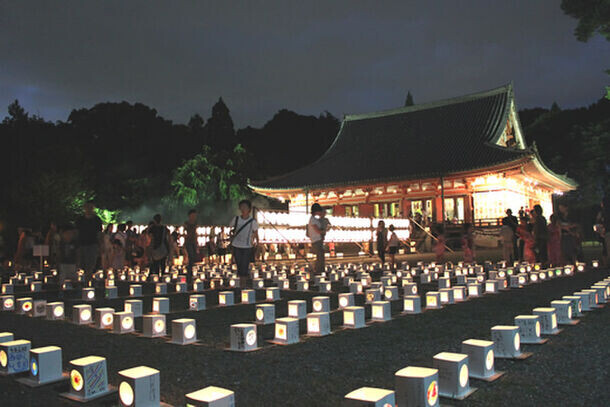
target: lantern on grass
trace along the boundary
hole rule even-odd
[[[312,308],[314,312],[330,312],[330,298],[325,296],[317,296],[312,298]]]
[[[258,340],[257,333],[257,329],[255,324],[235,324],[230,326],[230,351],[246,352],[259,349],[257,344]]]
[[[345,407],[391,407],[395,406],[395,395],[394,391],[384,389],[368,387],[362,387],[347,394],[344,399],[342,406]]]
[[[167,294],[167,284],[165,283],[156,283],[155,286],[155,294],[159,295],[163,295]]]
[[[442,308],[440,297],[440,293],[435,291],[430,291],[426,293],[426,308],[429,309],[438,309]]]
[[[105,298],[108,299],[114,299],[118,297],[118,288],[113,286],[114,287],[106,287],[105,290]]]
[[[570,303],[572,310],[572,316],[575,317],[583,316],[582,311],[582,301],[581,297],[575,296],[563,296],[562,299],[565,300],[570,301]]]
[[[380,289],[367,289],[365,299],[366,297],[366,303],[369,304],[373,303],[373,302],[381,300],[381,294],[379,290]]]
[[[119,389],[119,399],[122,406],[146,407],[151,406],[160,406],[160,374],[158,370],[144,366],[140,366],[124,370],[118,372],[120,380]]]
[[[142,300],[126,300],[124,304],[124,310],[128,312],[132,312],[135,318],[140,317],[143,315],[143,304]]]
[[[2,285],[2,294],[13,294],[14,292],[14,286],[13,284],[5,283],[3,284]]]
[[[439,389],[438,384],[439,378],[437,369],[427,368],[421,367],[409,366],[400,370],[395,373],[395,385],[396,405],[402,407],[418,407],[422,406],[431,407],[439,407]]]
[[[274,343],[285,345],[297,343],[299,342],[299,320],[295,318],[288,317],[284,318],[278,318],[275,323],[275,334]]]
[[[275,305],[271,304],[257,304],[255,314],[256,323],[264,325],[271,324],[275,322]]]
[[[316,312],[307,314],[307,336],[325,336],[330,334],[330,316],[328,312]]]
[[[485,281],[485,291],[486,295],[488,293],[493,294],[497,293],[499,289],[499,285],[497,280],[489,280]]]
[[[403,293],[405,296],[408,295],[416,295],[418,292],[417,284],[415,283],[410,282],[408,283],[403,284]]]
[[[25,372],[29,371],[29,354],[31,346],[31,342],[26,340],[14,340],[0,343],[0,374],[7,375]]]
[[[142,327],[142,336],[150,338],[161,337],[166,336],[166,316],[163,314],[147,314],[142,317],[143,326]]]
[[[46,300],[33,300],[33,305],[29,312],[25,313],[29,316],[32,317],[42,317],[46,316],[46,304],[47,304]]]
[[[280,299],[280,289],[277,287],[268,287],[266,290],[266,300],[269,301],[279,301]]]
[[[524,359],[532,355],[530,353],[522,353],[520,345],[521,345],[520,339],[519,328],[518,326],[499,326],[491,327],[491,337],[494,344],[495,358],[520,359]]]
[[[82,295],[81,299],[87,301],[94,301],[96,296],[95,295],[95,290],[96,289],[88,287],[90,288],[83,288],[82,291]]]
[[[473,378],[490,382],[495,380],[504,374],[504,372],[495,372],[494,361],[494,342],[490,341],[474,339],[470,339],[462,342],[462,353],[468,355],[468,366],[469,376]]]
[[[596,284],[591,287],[591,289],[596,291],[597,295],[598,303],[603,304],[607,303],[607,294],[608,289],[605,285],[597,284]]]
[[[0,306],[2,311],[14,311],[15,303],[14,296],[10,295],[5,295],[0,297]]]
[[[297,291],[308,291],[309,289],[309,282],[307,281],[297,281],[296,283],[296,287]]]
[[[155,313],[161,314],[165,314],[169,313],[170,307],[170,303],[169,298],[163,297],[156,297],[158,298],[153,298],[152,307],[152,312]]]
[[[403,298],[403,312],[406,314],[417,314],[421,313],[421,298],[416,295],[405,295]]]
[[[383,322],[391,320],[391,305],[389,301],[376,301],[371,304],[371,320],[377,322]]]
[[[453,292],[453,288],[444,288],[439,290],[441,304],[454,304]]]
[[[541,330],[540,317],[537,315],[520,315],[515,317],[514,321],[515,325],[519,327],[520,341],[525,344],[543,344],[549,340],[545,338],[541,338]]]
[[[365,326],[365,311],[364,307],[354,306],[350,306],[343,309],[343,328],[355,329],[362,328]]]
[[[187,407],[234,407],[235,403],[235,399],[234,392],[223,388],[212,386],[210,386],[192,393],[187,394],[186,397]]]
[[[305,300],[292,300],[288,302],[288,316],[291,317],[301,319],[305,319],[307,315],[307,304]]]
[[[192,311],[198,311],[205,310],[206,308],[206,299],[205,295],[197,294],[193,295],[189,295],[189,309]]]
[[[187,292],[187,284],[184,282],[180,282],[175,284],[174,289],[176,293],[183,293]]]
[[[12,341],[14,340],[14,336],[13,333],[7,332],[0,332],[0,343]]]
[[[30,362],[29,377],[20,379],[17,380],[29,386],[38,386],[53,383],[64,380],[62,369],[62,352],[60,347],[53,346],[30,349]]]
[[[125,311],[121,312],[115,312],[113,315],[113,333],[122,334],[134,332],[134,316],[132,312]]]
[[[30,284],[30,291],[33,292],[38,292],[42,291],[42,282],[38,281],[35,281]]]
[[[436,354],[433,358],[433,367],[437,369],[439,374],[439,395],[443,397],[459,400],[463,400],[477,390],[469,386],[468,354],[445,352]]]
[[[183,319],[176,319],[172,321],[172,336],[171,343],[181,345],[186,345],[191,344],[197,342],[196,329],[196,321],[193,319],[181,318]]]
[[[471,297],[480,297],[482,294],[482,285],[478,283],[469,283],[468,285],[467,283],[468,296]]]
[[[394,286],[386,286],[384,290],[384,294],[385,300],[390,301],[395,301],[399,299],[398,296],[398,287]]]
[[[241,303],[244,304],[254,304],[256,301],[256,294],[254,290],[250,289],[245,289],[240,292],[241,299]]]
[[[451,288],[451,282],[449,277],[440,277],[438,283],[438,287],[440,291],[440,289]]]
[[[219,300],[219,306],[230,306],[234,305],[234,295],[233,291],[221,291],[223,292],[219,292],[219,296],[218,302]]]
[[[65,310],[63,302],[52,302],[46,304],[46,320],[60,320],[64,319],[65,315]]]
[[[263,289],[264,287],[264,280],[261,278],[254,278],[253,281],[253,287],[257,289]]]
[[[463,286],[456,286],[452,288],[453,292],[453,296],[454,302],[461,302],[467,300],[467,288]]]
[[[197,281],[193,283],[193,292],[200,292],[204,291],[204,283],[201,281]]]
[[[590,305],[590,294],[588,293],[580,292],[576,292],[572,295],[579,297],[581,299],[582,309],[583,312],[592,311],[592,309]]]
[[[107,395],[114,390],[108,385],[106,359],[98,356],[88,356],[82,358],[76,359],[69,362],[70,385],[70,392],[61,394],[63,396],[78,401],[85,402]]]
[[[95,328],[100,329],[113,329],[114,315],[115,310],[112,308],[95,308]]]
[[[339,309],[343,309],[347,307],[352,306],[355,304],[354,298],[354,294],[350,293],[340,293],[338,297],[338,301]]]
[[[24,315],[30,312],[33,308],[33,299],[29,297],[24,297],[22,298],[17,298],[16,301],[16,306],[15,310],[17,314]]]
[[[363,287],[361,282],[353,282],[349,285],[350,293],[357,294],[362,294],[363,292]]]
[[[542,307],[533,309],[533,314],[540,316],[541,333],[547,335],[555,335],[561,332],[561,330],[557,328],[557,317],[555,308],[547,308]]]
[[[141,297],[142,295],[142,286],[138,284],[133,284],[135,285],[131,285],[129,289],[129,296],[132,297]]]
[[[84,325],[92,323],[92,310],[91,305],[87,304],[81,304],[73,306],[72,311],[72,323],[79,325]]]
[[[580,321],[572,319],[572,306],[570,301],[566,300],[555,300],[551,302],[551,307],[555,309],[558,324],[567,325],[575,325]]]

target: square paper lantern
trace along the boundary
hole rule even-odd
[[[332,286],[330,282],[323,282],[318,285],[319,291],[321,293],[327,293],[332,291]]]
[[[417,295],[405,295],[403,298],[403,312],[407,314],[417,314],[421,313],[421,298]]]
[[[274,342],[280,344],[284,345],[298,343],[299,341],[299,320],[295,318],[288,317],[284,318],[280,318],[276,319],[275,326],[275,335]]]
[[[312,306],[313,312],[330,312],[330,297],[320,296],[316,296],[318,297],[313,297],[312,302]]]
[[[440,277],[438,283],[438,287],[440,291],[440,289],[451,288],[451,283],[450,278],[446,277]]]
[[[497,293],[499,290],[499,285],[497,280],[489,280],[485,281],[485,293],[488,294],[488,293],[493,294]]]
[[[95,308],[95,328],[100,329],[113,329],[114,315],[115,309],[106,307],[104,308]]]
[[[253,288],[258,289],[263,289],[264,287],[264,280],[261,278],[257,278],[253,279]]]
[[[143,315],[143,304],[142,300],[126,300],[124,304],[124,310],[127,312],[132,312],[135,318],[140,317]]]
[[[38,292],[42,291],[42,282],[38,281],[35,281],[30,284],[30,291],[33,292]]]
[[[386,286],[384,290],[384,294],[385,300],[390,301],[395,301],[399,299],[398,296],[398,287],[394,286]]]
[[[82,291],[82,295],[81,299],[87,301],[94,301],[96,296],[95,295],[95,289],[93,288],[83,288]]]
[[[92,310],[91,305],[87,304],[81,304],[73,306],[72,311],[72,322],[78,325],[84,325],[89,324],[93,322],[92,317]]]
[[[531,356],[531,353],[522,353],[520,346],[521,342],[520,341],[519,326],[499,326],[491,327],[491,337],[494,344],[495,358],[522,359]]]
[[[158,370],[145,366],[140,366],[117,372],[120,378],[119,391],[119,399],[122,406],[147,407],[160,405],[160,374]]]
[[[408,295],[416,295],[418,292],[418,288],[416,283],[408,282],[410,283],[407,283],[403,284],[403,293],[405,296]]]
[[[533,314],[540,316],[541,333],[547,335],[553,335],[557,334],[561,332],[557,327],[557,317],[556,313],[555,308],[544,308],[542,307],[533,309]]]
[[[241,291],[241,303],[244,304],[252,304],[256,302],[256,294],[254,290],[249,289],[245,289]]]
[[[156,283],[155,286],[155,294],[159,295],[163,295],[167,294],[167,284],[165,283]]]
[[[11,341],[0,343],[0,374],[12,374],[26,372],[30,370],[29,361],[29,354],[31,346],[30,341],[24,340],[15,340]]]
[[[230,306],[234,305],[234,295],[233,291],[221,291],[223,292],[219,292],[218,303],[219,301],[219,306]]]
[[[349,285],[350,293],[357,294],[362,294],[363,292],[363,288],[362,283],[358,282],[353,282]]]
[[[62,370],[62,353],[61,348],[54,346],[48,346],[30,350],[30,371],[29,378],[24,380],[24,384],[38,385],[42,385],[63,380],[64,378]]]
[[[551,307],[555,309],[557,317],[557,323],[565,325],[574,325],[578,323],[578,321],[572,319],[572,309],[571,302],[566,300],[555,300],[551,302]]]
[[[328,312],[316,312],[307,314],[307,336],[325,336],[330,334],[330,316]]]
[[[428,273],[422,273],[420,276],[420,283],[423,284],[427,284],[431,282],[431,275]]]
[[[269,301],[279,301],[280,299],[280,289],[277,287],[268,287],[266,290],[266,300]]]
[[[454,302],[461,302],[467,300],[467,288],[463,286],[457,286],[453,287],[453,294]]]
[[[166,314],[169,313],[170,309],[170,302],[169,298],[163,297],[156,297],[158,298],[153,298],[152,307],[152,313],[162,314]]]
[[[255,314],[256,323],[263,324],[261,325],[271,324],[275,322],[275,306],[272,304],[257,304]]]
[[[570,301],[572,309],[572,316],[575,317],[582,316],[582,301],[581,297],[575,296],[576,295],[572,296],[563,296],[562,299]]]
[[[138,284],[134,284],[129,287],[129,296],[132,297],[141,297],[142,295],[142,286]]]
[[[2,284],[2,294],[13,294],[14,292],[14,288],[13,284],[9,284],[5,283],[6,284]]]
[[[64,319],[65,315],[65,310],[63,302],[52,302],[46,304],[46,320],[60,320]]]
[[[342,406],[347,407],[391,407],[395,406],[395,395],[394,391],[384,389],[367,387],[362,387],[347,394],[344,399]]]
[[[235,399],[234,392],[223,388],[212,386],[210,386],[192,393],[187,394],[186,397],[187,407],[235,407]]]
[[[607,303],[607,289],[605,285],[597,284],[596,284],[591,287],[591,289],[596,291],[598,300],[598,303],[603,304]]]
[[[258,339],[257,334],[257,328],[255,324],[235,324],[230,326],[230,350],[234,351],[245,352],[256,350],[258,349],[257,343]]]
[[[71,384],[70,393],[61,395],[69,398],[85,402],[108,394],[112,391],[109,387],[107,377],[107,373],[106,358],[95,356],[88,356],[70,361],[69,366],[70,382]]]
[[[365,311],[364,307],[354,306],[350,306],[343,309],[343,328],[355,329],[362,328],[365,326]]]
[[[27,315],[31,317],[42,317],[46,316],[46,304],[47,304],[46,300],[33,300],[33,305],[29,312],[27,312]]]
[[[381,299],[381,294],[379,290],[380,289],[367,289],[366,292],[366,304],[370,304],[376,301],[380,301]]]
[[[204,291],[204,283],[201,281],[197,281],[193,283],[193,292],[200,292]]]
[[[482,285],[478,283],[469,283],[468,285],[467,283],[468,295],[470,297],[480,297],[482,294]]]
[[[400,370],[395,373],[395,383],[396,405],[402,407],[418,407],[422,406],[431,407],[439,407],[438,369],[409,366]]]
[[[205,295],[197,294],[193,295],[189,295],[189,309],[192,311],[201,311],[206,309],[206,299]]]
[[[132,312],[125,311],[121,312],[115,312],[113,316],[113,333],[122,334],[134,332],[134,316]]]
[[[430,291],[426,293],[426,308],[429,309],[438,309],[442,308],[440,296],[440,292]]]
[[[176,283],[174,287],[174,291],[177,293],[183,293],[187,292],[187,284],[183,282],[178,282],[180,283]]]
[[[29,297],[24,297],[22,298],[17,298],[16,300],[16,304],[15,311],[17,314],[24,315],[30,312],[33,308],[33,299]]]
[[[350,293],[340,293],[338,297],[338,301],[339,309],[343,309],[350,306],[354,306],[355,304],[354,294]]]
[[[494,361],[494,342],[490,341],[474,339],[470,339],[462,342],[462,353],[467,354],[468,356],[468,362],[469,376],[476,379],[487,381],[494,381],[505,373],[502,372],[495,372]]]
[[[105,290],[105,298],[108,299],[114,299],[118,297],[118,288],[116,287],[106,287]]]
[[[514,321],[515,325],[519,327],[520,341],[525,344],[543,344],[549,340],[541,338],[541,330],[540,317],[537,315],[520,315],[515,317]]]
[[[391,320],[391,305],[389,301],[377,301],[371,304],[371,320],[374,321],[383,322]]]
[[[143,326],[142,327],[142,336],[150,338],[161,337],[166,336],[166,316],[163,314],[147,314],[142,317]]]
[[[309,282],[307,281],[297,281],[296,283],[296,287],[297,291],[308,291],[309,289]]]
[[[574,294],[582,297],[583,307],[583,311],[591,311],[597,308],[597,294],[594,290],[588,291],[590,290],[582,290],[582,291],[575,293]]]
[[[464,399],[474,392],[476,388],[470,388],[469,381],[468,354],[443,352],[436,354],[433,358],[433,365],[439,372],[439,394],[443,397],[460,400]]]
[[[14,340],[14,336],[13,333],[7,332],[0,332],[0,343],[12,341]]]
[[[305,300],[292,300],[288,302],[288,316],[299,319],[305,319],[307,315],[307,304]]]
[[[441,304],[454,304],[453,292],[453,288],[444,288],[439,290],[440,296]]]
[[[15,303],[14,296],[10,295],[5,295],[0,297],[0,307],[2,311],[14,311]]]
[[[172,336],[171,343],[180,345],[184,345],[191,344],[197,342],[196,331],[196,321],[193,319],[181,318],[183,319],[176,319],[172,321]]]

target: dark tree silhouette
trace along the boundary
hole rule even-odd
[[[408,91],[406,98],[404,106],[406,107],[415,105],[414,104],[414,100],[412,95],[410,91]]]

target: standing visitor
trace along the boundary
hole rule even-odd
[[[509,223],[511,221],[506,217],[502,219],[502,226],[500,229],[500,236],[502,241],[503,253],[503,260],[509,264],[513,262],[514,256],[514,251],[515,233],[513,229]]]
[[[231,225],[232,231],[230,240],[233,252],[234,260],[237,266],[238,274],[240,281],[240,287],[245,288],[248,279],[250,275],[250,264],[253,258],[254,253],[253,249],[258,245],[258,222],[251,216],[252,206],[250,200],[241,200],[239,204],[240,215],[235,217]]]
[[[559,210],[558,216],[558,220],[561,227],[561,247],[562,257],[564,264],[575,264],[578,252],[578,225],[573,221],[566,202],[560,202],[558,206]]]
[[[387,245],[387,249],[390,257],[391,269],[395,271],[395,256],[398,251],[399,245],[399,240],[397,234],[395,233],[395,229],[394,225],[389,225],[390,236]]]
[[[44,244],[49,246],[49,265],[54,268],[57,265],[59,246],[61,239],[60,233],[58,231],[57,225],[55,222],[51,222],[47,233],[45,239]]]
[[[548,226],[548,241],[547,245],[548,255],[548,260],[551,265],[555,267],[562,265],[561,254],[561,229],[557,215],[552,214],[550,218],[550,222]]]
[[[188,218],[184,225],[185,232],[186,234],[185,238],[184,247],[187,253],[188,260],[187,269],[188,274],[187,277],[188,282],[191,283],[192,279],[192,268],[195,263],[199,260],[198,255],[197,228],[197,212],[194,208],[188,211]]]
[[[541,206],[537,204],[534,207],[532,211],[533,227],[533,236],[535,240],[536,261],[543,264],[547,263],[548,259],[547,250],[548,237],[547,226],[547,221],[543,214],[543,210]]]
[[[464,254],[464,263],[474,263],[474,246],[473,229],[472,224],[468,223],[464,223],[463,229],[462,242],[462,247]]]
[[[59,285],[61,290],[65,281],[69,279],[73,282],[78,281],[76,269],[78,249],[75,239],[76,235],[76,229],[71,225],[67,225],[62,228],[60,235],[59,255],[58,259],[59,263]]]
[[[325,233],[321,219],[323,215],[323,208],[318,203],[314,203],[311,207],[311,214],[306,231],[307,236],[311,241],[313,253],[316,255],[316,260],[314,268],[314,272],[317,274],[321,274],[325,269],[324,246],[324,233]]]
[[[446,249],[446,240],[444,228],[443,224],[438,224],[435,229],[436,230],[434,234],[436,238],[434,244],[435,260],[437,263],[441,263],[444,261],[444,257]]]
[[[100,248],[100,252],[101,266],[103,270],[105,270],[111,267],[113,252],[113,243],[112,245],[113,238],[113,234],[112,232],[113,228],[113,224],[108,224],[104,230],[102,234]]]
[[[379,258],[380,258],[382,266],[385,264],[385,253],[387,245],[388,237],[388,232],[385,226],[385,222],[381,220],[378,223],[376,234],[376,244]]]
[[[156,274],[160,275],[164,271],[168,255],[169,255],[169,231],[167,227],[162,224],[162,219],[160,213],[153,216],[153,224],[148,228],[148,232],[151,236],[150,252],[151,268],[151,274]]]
[[[533,227],[532,225],[528,223],[527,218],[521,216],[521,221],[519,226],[517,232],[520,238],[523,243],[523,260],[528,263],[532,264],[536,262],[535,248],[535,241],[531,231]]]
[[[518,219],[512,213],[512,209],[506,209],[506,216],[503,220],[503,225],[505,221],[506,223],[512,230],[513,236],[513,241],[512,245],[513,249],[513,261],[519,259],[519,248],[517,236],[517,229],[519,225]]]
[[[100,235],[102,231],[102,223],[100,218],[94,212],[95,207],[92,201],[85,203],[83,207],[84,211],[83,216],[79,217],[76,222],[76,226],[78,234],[79,257],[80,267],[85,271],[86,281],[90,280],[95,270],[99,253],[99,247]]]
[[[110,267],[114,270],[120,270],[124,267],[125,255],[125,250],[123,245],[119,239],[116,238],[112,240],[112,250]]]

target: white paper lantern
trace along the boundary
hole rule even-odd
[[[125,311],[121,312],[115,312],[113,316],[113,333],[122,334],[133,332],[135,331],[134,324],[135,326],[134,320],[134,316],[132,312]]]
[[[316,312],[307,314],[307,336],[325,336],[330,334],[330,316],[328,312]]]
[[[439,392],[440,396],[458,400],[462,400],[472,394],[476,389],[469,386],[469,378],[468,355],[459,353],[443,352],[436,354],[433,358],[433,367],[437,369],[439,373]]]
[[[192,311],[201,311],[206,309],[206,299],[205,295],[197,294],[193,295],[189,295],[189,309]]]
[[[235,324],[230,326],[230,349],[233,351],[246,352],[259,349],[258,346],[257,328],[255,324]]]
[[[223,292],[219,292],[218,297],[219,306],[230,306],[234,305],[234,295],[233,291],[221,291]]]
[[[307,315],[307,302],[304,300],[292,300],[288,302],[288,316],[299,319],[305,319]]]
[[[554,308],[549,308],[542,307],[533,309],[533,314],[540,317],[541,330],[542,334],[549,335],[553,335],[557,334],[561,332],[557,326],[557,317],[556,312]]]
[[[190,393],[186,395],[187,407],[235,407],[235,399],[234,392],[220,387],[209,386],[203,389]]]
[[[30,349],[30,369],[29,376],[18,381],[30,386],[38,386],[53,383],[64,380],[62,369],[62,352],[60,347],[53,346]]]
[[[63,320],[65,317],[65,306],[63,302],[52,302],[46,304],[46,320]]]
[[[520,315],[515,317],[514,321],[515,325],[519,327],[520,341],[525,344],[543,344],[549,340],[541,338],[541,330],[540,317],[537,315]]]
[[[118,388],[119,394],[119,400],[122,406],[129,407],[139,407],[160,406],[160,371],[146,366],[140,366],[124,370],[118,372],[120,383]]]
[[[491,328],[491,336],[494,346],[495,358],[522,359],[531,356],[531,353],[521,353],[521,345],[519,331],[519,326],[495,326]]]
[[[126,300],[124,304],[124,311],[128,312],[132,312],[135,318],[142,317],[143,313],[143,304],[142,300]]]
[[[431,407],[439,407],[439,388],[438,384],[439,378],[437,369],[426,368],[422,367],[409,366],[400,370],[395,373],[395,385],[396,405],[402,407],[418,407],[422,406]]]
[[[73,306],[72,311],[72,322],[78,325],[84,325],[89,324],[93,322],[92,315],[92,310],[91,305],[87,304],[81,304]]]
[[[14,340],[0,343],[0,373],[7,375],[25,372],[29,371],[29,354],[31,346],[31,342],[26,340]]]
[[[338,301],[339,309],[343,309],[347,307],[354,306],[355,302],[354,298],[354,294],[350,293],[340,293],[338,297]]]
[[[494,342],[490,341],[474,339],[470,339],[462,342],[462,353],[467,354],[468,356],[468,363],[469,377],[486,381],[494,381],[505,373],[503,372],[496,372],[495,369]]]
[[[76,359],[69,362],[70,385],[70,392],[61,394],[63,396],[78,401],[85,402],[110,394],[112,391],[108,384],[107,375],[106,358],[95,356],[88,356],[82,358]]]
[[[181,345],[186,345],[191,344],[197,342],[196,327],[196,321],[193,319],[181,318],[183,319],[176,319],[172,321],[172,336],[171,343]]]
[[[350,329],[357,329],[365,327],[365,311],[364,307],[356,306],[350,306],[343,309],[343,327]]]
[[[285,345],[297,343],[299,342],[299,320],[295,318],[285,317],[287,318],[280,318],[276,319],[275,326],[275,336],[274,341],[275,343]]]
[[[264,325],[271,324],[275,322],[275,304],[257,304],[255,314],[256,323]]]
[[[150,338],[161,337],[166,335],[166,314],[147,314],[142,317],[143,326],[142,327],[142,336]]]
[[[429,309],[438,309],[442,308],[441,302],[440,293],[436,291],[430,291],[426,293],[426,308]]]
[[[384,389],[367,387],[362,387],[347,394],[344,399],[342,406],[347,407],[392,407],[396,405],[394,391]]]

